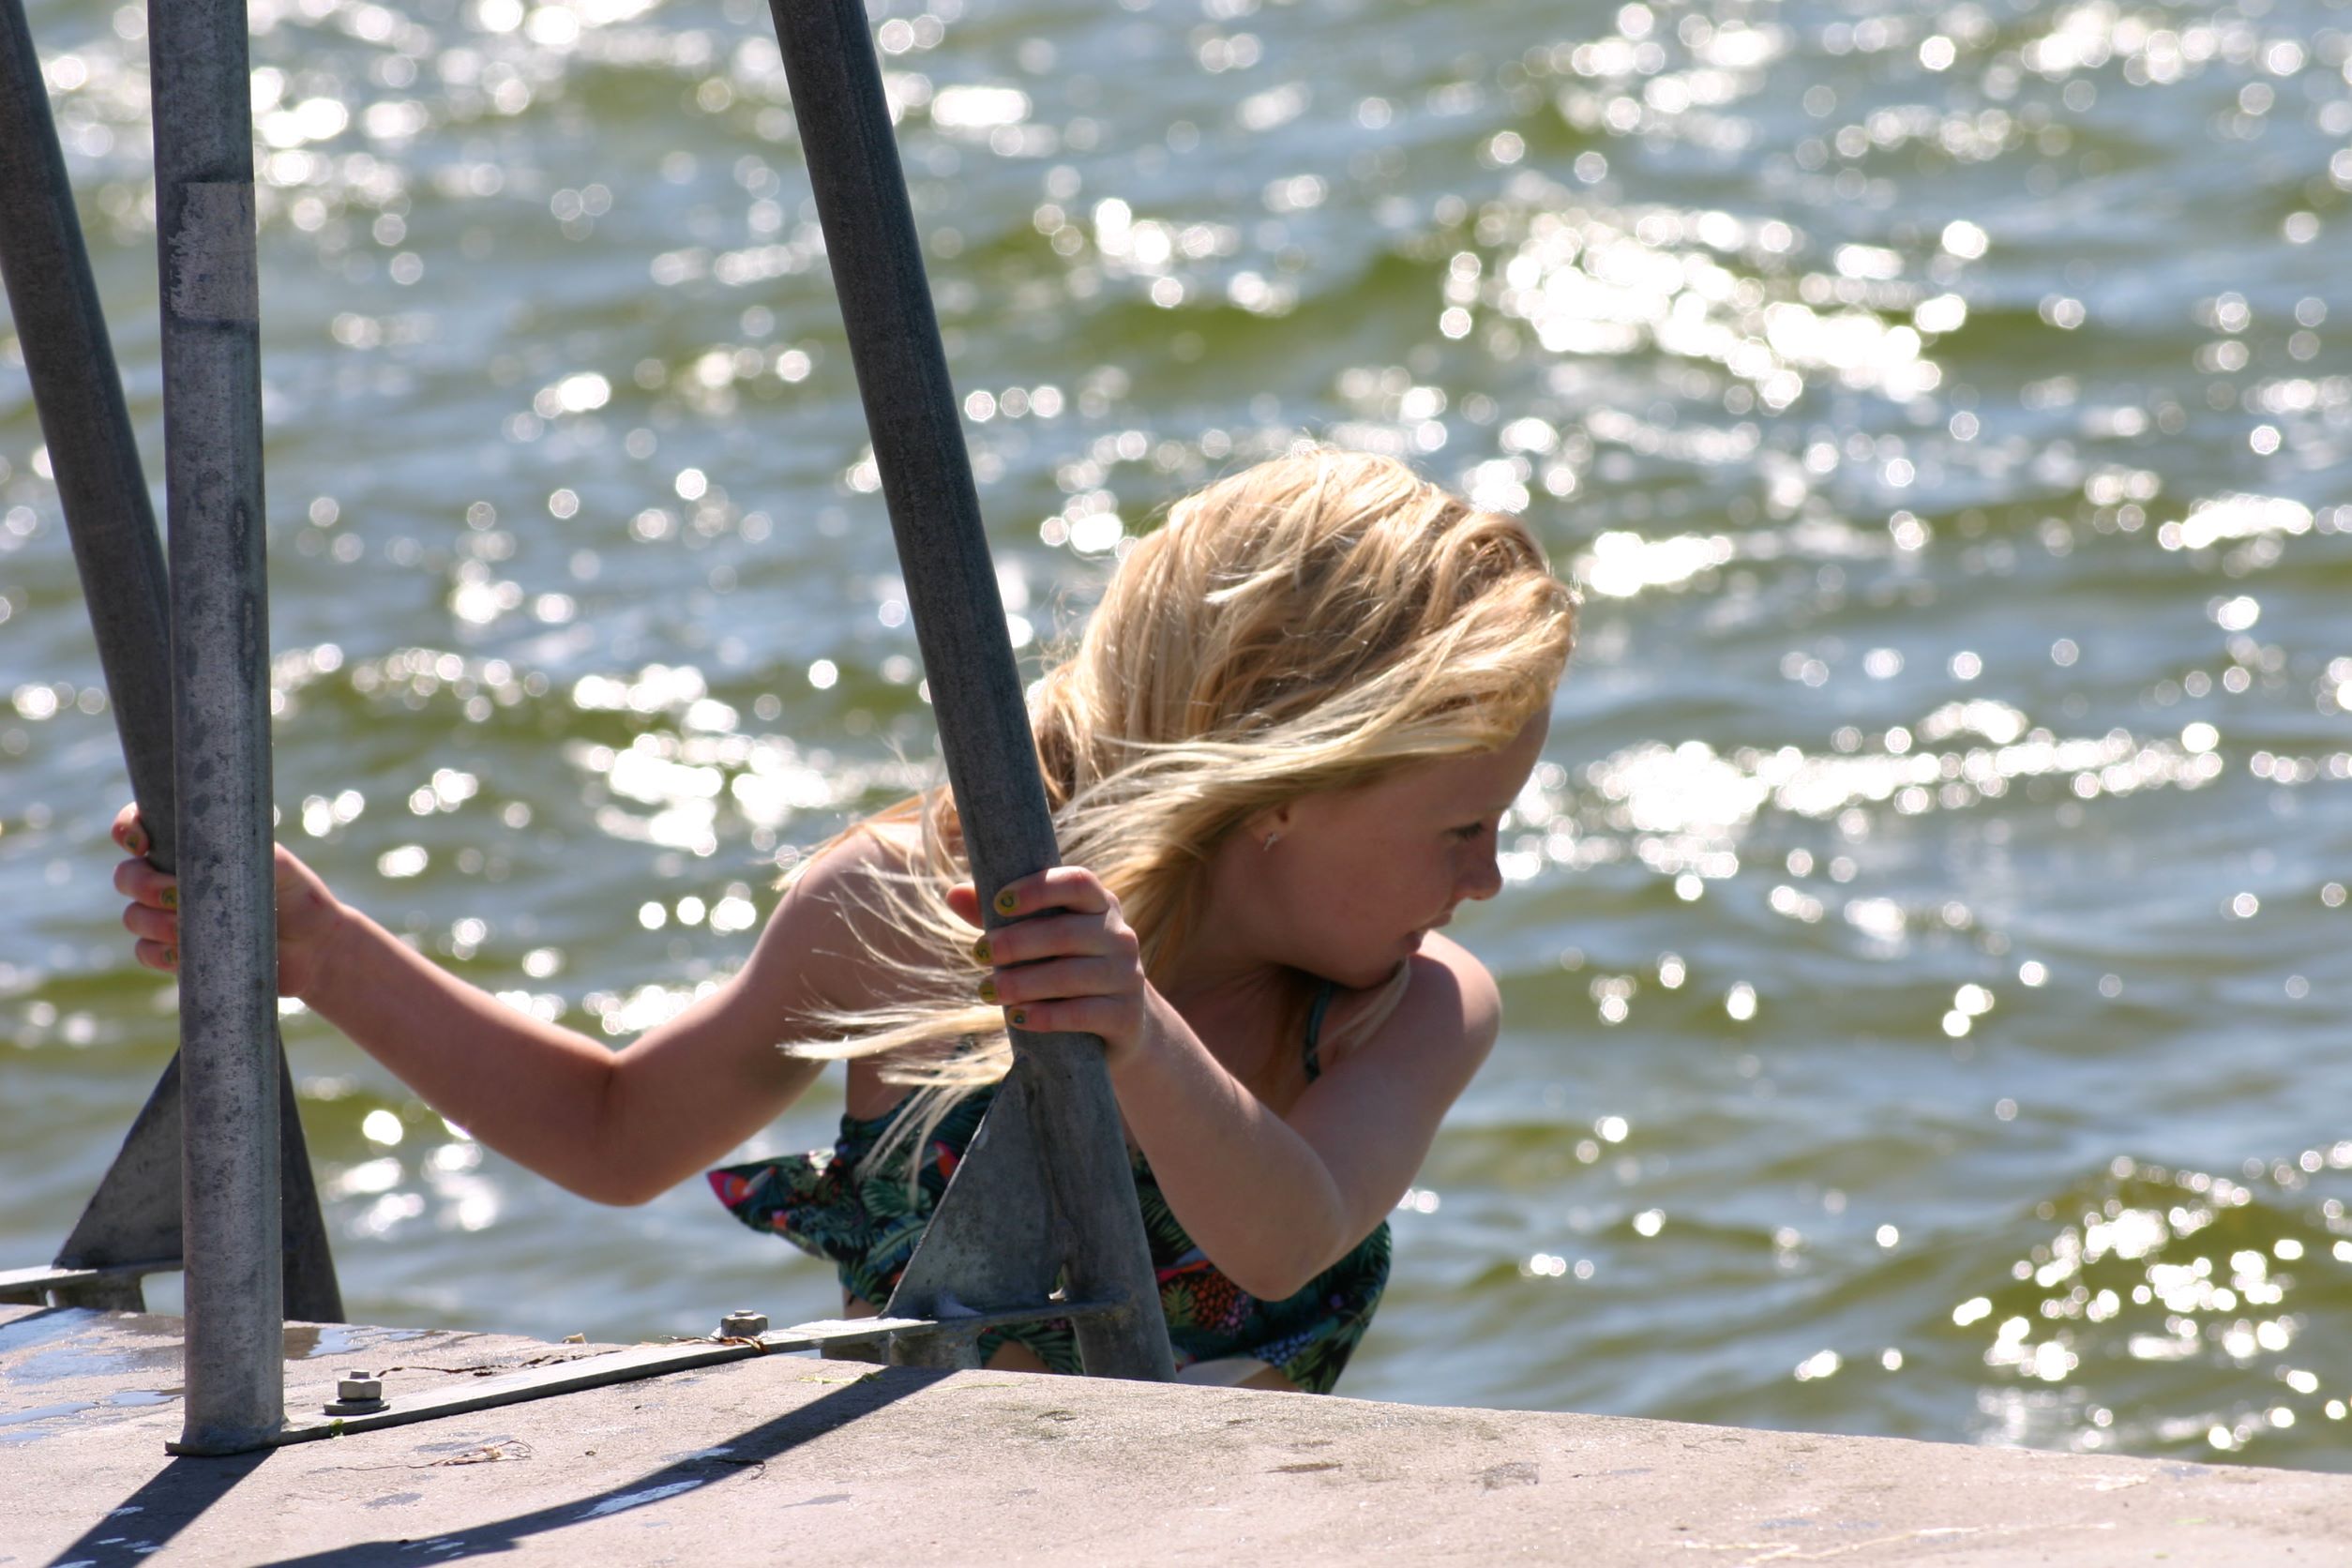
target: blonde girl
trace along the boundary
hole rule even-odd
[[[1037,746],[1066,864],[1007,885],[998,901],[1018,922],[975,942],[979,919],[951,797],[938,789],[854,825],[801,865],[741,972],[621,1051],[505,1007],[415,954],[279,849],[279,986],[342,1030],[441,1112],[506,1155],[592,1199],[636,1204],[701,1170],[789,1107],[832,1058],[848,1063],[847,1108],[834,1151],[711,1171],[716,1194],[741,1218],[836,1261],[852,1313],[884,1301],[1009,1061],[1003,1024],[1098,1034],[1124,1123],[1180,1374],[1191,1380],[1328,1391],[1363,1334],[1387,1278],[1387,1215],[1497,1034],[1500,1002],[1485,969],[1439,932],[1461,903],[1498,892],[1498,822],[1536,763],[1572,637],[1574,603],[1520,522],[1472,508],[1390,460],[1316,447],[1261,463],[1183,500],[1119,568],[1073,656],[1046,675],[1033,706]],[[176,965],[173,880],[132,857],[115,874],[142,964]],[[1074,1369],[1067,1329],[1040,1324],[986,1341],[991,1366]],[[115,836],[136,858],[146,847],[128,808]]]

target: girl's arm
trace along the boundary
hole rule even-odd
[[[648,1031],[621,1050],[508,1007],[412,950],[360,912],[348,910],[303,1000],[438,1110],[499,1152],[582,1196],[611,1204],[641,1204],[701,1169],[774,1119],[811,1083],[822,1066],[776,1048],[807,1003],[800,954],[828,935],[827,907],[794,889],[771,918],[746,967],[672,1019]]]
[[[1116,901],[1089,872],[1063,867],[1010,885],[1004,913],[1058,907],[1070,912],[999,928],[988,938],[997,996],[1017,1026],[1098,1033],[1123,1114],[1182,1225],[1218,1268],[1248,1293],[1269,1301],[1289,1296],[1361,1242],[1387,1214],[1417,1173],[1441,1119],[1490,1050],[1500,1022],[1500,1001],[1487,972],[1465,949],[1432,933],[1410,961],[1406,995],[1376,1032],[1310,1086],[1286,1117],[1274,1111],[1225,1069],[1182,1018],[1143,978],[1133,936],[1118,917]]]
[[[281,847],[277,852],[280,990],[298,997],[389,1069],[437,1111],[507,1156],[578,1193],[607,1203],[641,1203],[716,1159],[790,1106],[822,1066],[776,1048],[815,1009],[858,1000],[819,994],[819,972],[855,981],[864,966],[807,962],[814,954],[860,952],[841,888],[873,849],[855,838],[818,861],[774,912],[745,968],[690,1007],[616,1053],[598,1041],[514,1010],[418,955],[365,914],[339,902],[310,869]],[[115,885],[134,900],[124,914],[143,966],[177,969],[176,881],[135,858],[118,867]],[[135,855],[144,851],[133,812],[124,812],[114,835]]]
[[[1234,1079],[1156,992],[1162,1022],[1146,1047],[1113,1069],[1114,1086],[1130,1127],[1182,1224],[1220,1269],[1250,1294],[1274,1301],[1296,1292],[1365,1238],[1394,1208],[1420,1168],[1443,1116],[1486,1057],[1497,1033],[1500,1004],[1483,965],[1458,946],[1432,934],[1411,960],[1406,994],[1380,1029],[1311,1084],[1284,1118]]]

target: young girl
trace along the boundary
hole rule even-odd
[[[852,826],[802,864],[738,974],[621,1052],[506,1007],[419,957],[279,849],[279,982],[483,1142],[580,1194],[610,1203],[642,1203],[752,1135],[798,1097],[829,1058],[848,1061],[847,1109],[835,1151],[711,1172],[714,1187],[737,1216],[837,1262],[852,1314],[885,1302],[1010,1058],[1003,1025],[1098,1034],[1126,1131],[1181,1377],[1327,1392],[1367,1326],[1389,1270],[1386,1218],[1498,1032],[1499,998],[1478,960],[1437,932],[1461,902],[1495,895],[1498,822],[1536,763],[1572,637],[1573,600],[1518,521],[1470,507],[1386,459],[1317,448],[1262,463],[1183,500],[1118,569],[1074,656],[1046,675],[1033,704],[1034,731],[1065,864],[1008,885],[999,908],[1020,920],[982,940],[952,799],[940,788]],[[115,873],[140,963],[169,971],[177,963],[173,881],[134,857]],[[993,1366],[1076,1370],[1067,1328],[1015,1328],[984,1343]],[[147,848],[128,808],[114,834],[135,857]]]

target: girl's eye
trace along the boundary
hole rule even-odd
[[[1451,830],[1451,836],[1463,842],[1474,841],[1485,832],[1485,825],[1483,822],[1457,827]]]

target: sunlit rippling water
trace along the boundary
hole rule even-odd
[[[900,0],[876,19],[1017,644],[1034,660],[1174,494],[1306,434],[1394,453],[1530,522],[1586,587],[1585,634],[1544,765],[1507,826],[1506,892],[1461,923],[1504,983],[1507,1032],[1396,1217],[1397,1277],[1348,1393],[2344,1468],[2352,1381],[2352,19],[2341,3],[1559,6]],[[617,1039],[671,1015],[746,955],[781,860],[931,775],[931,727],[772,33],[743,0],[259,0],[253,10],[282,831],[341,891],[515,1005]],[[46,1259],[172,1048],[172,995],[128,959],[103,830],[126,786],[21,364],[0,334],[0,1063],[8,1257]],[[285,1020],[354,1315],[627,1339],[757,1304],[781,1320],[833,1309],[830,1271],[736,1227],[693,1183],[640,1211],[596,1211],[484,1153],[313,1019]],[[32,8],[152,475],[161,419],[140,10],[37,0]],[[761,1151],[826,1143],[838,1091],[823,1087],[759,1140]]]

